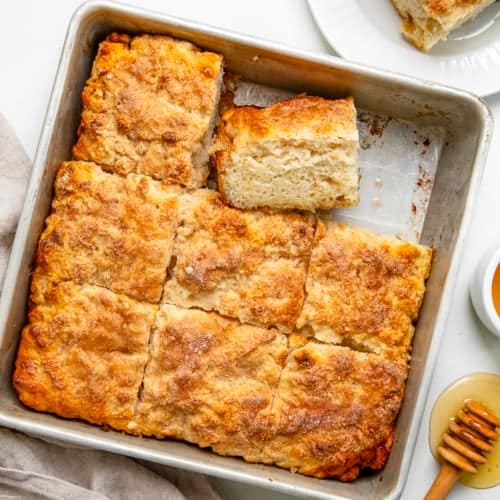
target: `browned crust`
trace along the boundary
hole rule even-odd
[[[217,179],[217,187],[223,198],[228,203],[229,203],[227,191],[226,190],[224,181],[226,172],[225,167],[229,163],[232,147],[232,140],[226,130],[226,122],[224,119],[224,114],[222,116],[217,133],[213,140],[211,158],[214,167],[215,167]]]
[[[277,102],[265,108],[260,108],[256,106],[249,106],[233,107],[224,112],[220,121],[224,125],[223,134],[229,137],[244,135],[246,140],[257,140],[267,137],[277,131],[281,133],[291,132],[302,129],[310,130],[315,135],[329,135],[340,129],[355,130],[356,126],[355,122],[356,112],[352,97],[332,100],[319,97],[300,94],[289,99]]]
[[[290,359],[281,376],[273,407],[273,425],[270,438],[263,450],[261,461],[274,464],[317,478],[336,477],[344,481],[353,481],[363,468],[380,469],[385,465],[393,440],[393,426],[403,398],[406,375],[405,368],[389,360],[370,354],[356,352],[347,348],[310,342],[292,352]]]
[[[427,8],[428,12],[434,15],[439,15],[446,14],[452,12],[455,8],[460,7],[474,6],[482,2],[484,0],[425,0],[425,4]]]
[[[358,348],[373,349],[387,356],[406,363],[414,329],[413,323],[417,318],[425,291],[425,281],[430,271],[432,252],[430,248],[398,240],[392,237],[382,237],[370,232],[339,223],[319,221],[317,228],[306,283],[306,299],[298,324],[300,328],[310,329],[322,340],[333,340],[338,343],[354,344]]]
[[[206,190],[199,190],[183,196],[181,203],[181,226],[174,245],[175,264],[172,279],[167,282],[164,290],[163,301],[185,307],[198,307],[238,319],[243,322],[265,326],[277,326],[288,332],[293,329],[304,299],[304,280],[314,232],[314,222],[312,218],[291,212],[267,211],[242,211],[229,207],[223,202],[219,193]]]
[[[247,461],[256,462],[269,426],[269,414],[275,388],[287,354],[287,344],[285,336],[276,331],[241,324],[212,313],[178,308],[170,305],[163,305],[157,318],[150,361],[146,370],[143,395],[133,430],[136,434],[153,435],[160,438],[171,437],[196,443],[202,447],[210,447],[219,454],[243,456]]]
[[[204,182],[207,172],[196,171],[193,159],[209,128],[210,119],[215,109],[218,86],[217,81],[222,70],[222,57],[218,54],[202,51],[191,43],[160,35],[141,35],[134,37],[122,34],[112,33],[100,44],[91,75],[82,94],[83,107],[77,142],[72,152],[76,159],[94,161],[109,170],[123,175],[132,172],[146,174],[158,179],[189,186],[197,186]]]
[[[177,225],[178,195],[175,190],[147,177],[131,174],[125,178],[103,172],[96,164],[82,162],[64,162],[59,169],[55,181],[55,194],[52,204],[52,214],[47,218],[46,227],[40,239],[36,257],[37,273],[46,274],[57,280],[70,280],[107,287],[119,293],[124,293],[138,300],[159,302],[168,264],[170,260],[174,236]]]
[[[105,424],[124,431],[134,414],[134,409],[145,363],[147,359],[147,342],[157,306],[136,302],[122,295],[117,295],[100,287],[88,285],[78,285],[72,282],[58,282],[39,275],[32,280],[29,323],[23,330],[13,376],[13,383],[20,399],[24,404],[39,411],[50,412],[66,418],[78,418],[97,424]]]

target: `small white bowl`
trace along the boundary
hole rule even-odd
[[[497,313],[494,306],[492,294],[492,284],[494,275],[497,268],[500,263],[500,248],[497,247],[485,253],[478,263],[473,276],[471,284],[471,297],[474,308],[477,314],[485,326],[494,334],[500,338],[500,317]]]

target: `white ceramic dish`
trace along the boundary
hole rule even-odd
[[[339,55],[354,61],[468,90],[482,96],[490,95],[500,90],[500,2],[494,3],[476,18],[452,33],[447,41],[438,43],[429,53],[421,52],[403,38],[400,32],[401,20],[390,0],[308,0],[311,11],[319,28],[329,43]]]
[[[474,273],[471,285],[471,297],[474,308],[477,314],[485,326],[494,334],[500,338],[500,318],[495,309],[492,296],[492,284],[494,275],[497,268],[500,264],[500,247],[497,247],[485,253],[479,262]]]

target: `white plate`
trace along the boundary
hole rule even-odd
[[[447,41],[440,42],[428,53],[423,53],[404,40],[400,33],[401,19],[390,0],[308,0],[311,11],[319,28],[329,43],[339,55],[354,61],[468,90],[485,97],[500,90],[500,2],[494,3],[476,18],[454,32]]]

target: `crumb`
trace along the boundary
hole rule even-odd
[[[369,128],[370,133],[375,136],[382,137],[383,134],[385,130],[388,125],[392,120],[392,117],[375,117]]]
[[[371,147],[371,143],[367,140],[366,139],[362,141],[360,145],[361,149],[366,150],[370,148]]]

